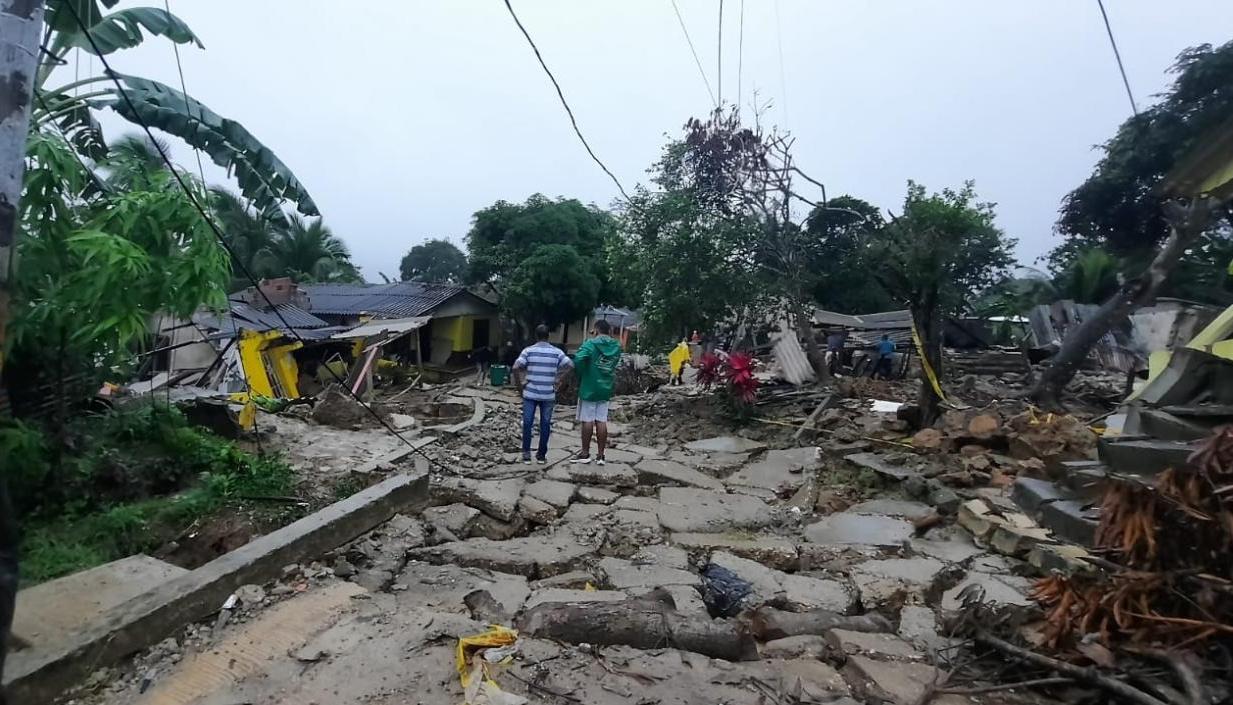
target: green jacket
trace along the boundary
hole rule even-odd
[[[575,353],[575,366],[580,379],[579,400],[597,402],[608,401],[612,396],[616,370],[621,354],[621,347],[617,340],[604,334],[585,341]]]

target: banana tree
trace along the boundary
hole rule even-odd
[[[186,141],[236,177],[242,194],[261,210],[289,201],[304,215],[319,215],[314,202],[303,185],[279,158],[239,123],[219,115],[199,101],[157,81],[116,73],[115,78],[124,86],[122,95],[110,75],[95,76],[50,87],[51,79],[71,51],[78,50],[99,56],[140,45],[148,35],[160,35],[177,44],[205,47],[185,22],[164,9],[151,7],[126,8],[107,13],[120,0],[49,0],[42,58],[37,79],[33,129],[59,129],[81,155],[96,161],[104,157],[108,149],[93,111],[109,108],[131,123],[144,124]]]

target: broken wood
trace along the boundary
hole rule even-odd
[[[815,424],[817,419],[825,409],[829,407],[834,396],[829,394],[824,396],[813,411],[807,418],[805,422],[793,435],[793,439],[799,439],[806,430],[812,430]]]
[[[806,612],[788,612],[769,607],[762,607],[755,611],[750,621],[751,630],[758,639],[766,641],[792,636],[807,635],[823,635],[832,629],[843,629],[851,631],[878,633],[892,632],[893,628],[889,621],[880,615],[874,614],[855,616],[848,616],[826,610],[814,610]]]
[[[580,602],[544,603],[531,608],[518,619],[516,625],[519,630],[531,636],[553,639],[573,644],[623,645],[641,649],[675,648],[729,661],[758,660],[756,643],[744,625],[734,621],[681,615],[659,600],[633,599],[619,602]]]

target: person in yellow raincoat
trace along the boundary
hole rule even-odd
[[[690,348],[686,340],[683,339],[670,353],[668,358],[670,367],[670,386],[678,386],[683,384],[682,377],[685,364],[690,360],[691,356]]]

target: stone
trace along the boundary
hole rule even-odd
[[[931,489],[927,498],[928,502],[936,508],[939,513],[949,515],[957,512],[961,502],[961,498],[952,490],[944,486],[938,486]]]
[[[528,521],[535,524],[548,525],[557,519],[557,509],[548,503],[529,495],[524,495],[518,500],[518,513]]]
[[[935,559],[927,558],[894,558],[867,561],[852,567],[850,576],[856,586],[863,606],[868,610],[890,602],[922,597],[931,588],[946,564]]]
[[[535,590],[549,588],[558,588],[584,590],[588,584],[593,584],[597,581],[591,573],[586,571],[571,571],[541,579],[530,583],[530,589]]]
[[[545,479],[526,485],[523,491],[523,495],[532,497],[554,507],[560,514],[567,509],[577,490],[576,486],[569,483]]]
[[[594,548],[575,539],[566,532],[559,531],[551,536],[530,536],[500,541],[478,538],[412,550],[411,557],[437,564],[454,564],[459,566],[480,568],[533,578],[547,577],[577,569],[593,553]]]
[[[607,489],[587,486],[582,486],[577,489],[577,497],[579,501],[597,504],[610,505],[617,501],[622,496]]]
[[[967,426],[968,433],[973,437],[978,439],[985,440],[991,439],[1001,431],[1001,421],[995,416],[987,414],[980,414],[972,417]]]
[[[1023,557],[1036,545],[1040,543],[1052,543],[1053,539],[1050,531],[1042,527],[1021,527],[1008,525],[996,527],[989,540],[989,546],[998,552],[1008,556]]]
[[[707,609],[696,587],[687,585],[668,585],[657,588],[667,593],[671,597],[675,611],[682,615],[699,616],[709,616]]]
[[[597,504],[573,503],[561,518],[566,522],[587,523],[591,523],[600,515],[608,514],[612,509],[608,506]]]
[[[946,639],[939,634],[937,618],[932,608],[920,605],[905,605],[900,612],[897,634],[904,639],[924,649],[938,649],[945,645]]]
[[[881,660],[895,660],[918,661],[923,660],[924,655],[909,643],[898,636],[888,634],[859,632],[841,629],[832,629],[825,635],[828,644],[834,653],[846,656],[865,655]]]
[[[923,450],[936,450],[940,448],[945,439],[942,433],[936,429],[930,428],[919,430],[911,439],[911,443],[913,447]]]
[[[523,607],[524,610],[530,609],[540,604],[547,603],[582,602],[615,602],[629,599],[627,594],[617,590],[597,590],[550,588],[532,590]]]
[[[765,449],[767,444],[742,437],[726,436],[720,436],[687,443],[684,447],[690,451],[704,453],[746,453]]]
[[[983,573],[972,572],[959,583],[942,595],[940,606],[943,610],[952,611],[959,610],[964,605],[960,594],[970,586],[975,585],[980,587],[983,591],[983,601],[988,603],[1027,607],[1034,604],[1023,592],[994,575]]]
[[[984,455],[990,451],[983,446],[971,444],[960,447],[959,452],[962,458],[972,458]]]
[[[632,465],[639,463],[644,458],[641,454],[618,448],[609,448],[605,450],[605,459],[609,462],[622,463]]]
[[[782,590],[780,582],[775,571],[754,561],[742,558],[723,551],[712,554],[710,563],[727,569],[751,585],[752,591],[744,600],[745,607],[755,608],[773,600]]]
[[[866,515],[847,512],[843,512],[825,517],[820,521],[806,527],[804,533],[806,539],[811,542],[822,544],[856,544],[872,546],[891,547],[900,546],[913,536],[914,530],[912,524],[902,519],[878,515]]]
[[[756,528],[768,525],[774,520],[771,508],[760,499],[744,495],[732,495],[695,488],[679,488],[663,487],[659,493],[660,506],[658,512],[659,521],[666,530],[677,532],[718,532],[738,528]]]
[[[714,533],[676,533],[671,535],[671,542],[689,551],[710,553],[721,550],[743,558],[753,560],[775,569],[784,570],[796,568],[798,561],[798,550],[794,543],[785,539],[769,536],[748,537]]]
[[[426,508],[422,515],[428,525],[434,529],[444,528],[457,537],[469,536],[472,524],[480,514],[479,510],[461,503]]]
[[[467,478],[447,477],[432,485],[432,494],[439,504],[459,502],[473,507],[498,520],[507,522],[513,519],[517,511],[517,503],[526,482],[520,479],[500,480],[474,480]]]
[[[712,555],[710,563],[726,568],[752,584],[753,590],[745,603],[750,608],[770,603],[781,609],[800,612],[815,609],[823,609],[844,614],[849,613],[855,605],[855,596],[844,584],[837,581],[796,574],[789,574],[768,568],[759,563],[721,551]]]
[[[339,558],[335,562],[332,567],[335,576],[344,579],[352,577],[356,574],[356,567],[343,558]]]
[[[930,506],[920,502],[883,498],[862,502],[850,507],[845,511],[855,514],[880,515],[902,518],[912,521],[929,515],[933,512]]]
[[[982,548],[975,545],[967,534],[960,531],[950,538],[937,538],[932,535],[936,532],[930,532],[930,538],[914,538],[909,543],[909,549],[914,553],[950,563],[961,563],[984,552]]]
[[[509,521],[501,521],[481,512],[477,517],[467,537],[481,537],[496,541],[502,541],[522,535],[527,532],[527,521],[522,515],[517,514]]]
[[[626,509],[646,512],[657,513],[661,507],[659,500],[653,497],[626,496],[622,496],[613,503],[614,508],[619,509]]]
[[[767,641],[760,650],[760,655],[765,659],[784,659],[807,658],[821,660],[827,655],[830,649],[826,639],[820,635],[798,635]]]
[[[1047,504],[1042,508],[1040,519],[1042,524],[1060,538],[1066,541],[1086,546],[1093,546],[1098,522],[1098,510],[1090,509],[1082,502],[1075,500],[1065,500]]]
[[[666,544],[659,544],[642,548],[632,556],[631,561],[636,564],[654,565],[685,570],[689,568],[689,555],[683,548]]]
[[[660,526],[657,514],[650,512],[628,509],[616,509],[611,515],[616,523],[620,524],[652,528],[658,530]]]
[[[959,525],[966,529],[979,541],[986,540],[992,533],[996,527],[1007,523],[1003,518],[993,513],[990,507],[981,499],[974,499],[966,501],[959,507],[957,519]]]
[[[684,570],[653,565],[639,565],[620,558],[602,558],[597,565],[602,577],[602,583],[607,587],[619,590],[645,587],[650,588],[671,585],[701,586],[701,578],[697,574]]]
[[[865,452],[861,453],[855,453],[844,456],[845,460],[864,468],[872,470],[883,476],[896,480],[904,480],[910,478],[919,477],[919,473],[914,468],[892,462],[886,456],[872,452]]]
[[[638,475],[629,465],[617,463],[608,463],[604,465],[570,463],[566,469],[570,480],[579,484],[608,486],[632,488],[638,485]]]
[[[1037,544],[1028,552],[1027,560],[1031,565],[1047,573],[1056,571],[1066,574],[1093,570],[1093,564],[1084,559],[1090,555],[1088,551],[1082,547],[1066,544]]]
[[[868,701],[879,701],[896,705],[916,705],[921,702],[929,687],[939,675],[937,669],[927,664],[890,662],[879,661],[869,657],[857,655],[849,657],[844,665],[843,672],[855,695]]]
[[[807,447],[768,451],[760,460],[747,465],[725,479],[724,484],[730,487],[745,487],[765,490],[774,494],[793,492],[804,483],[803,471],[817,466],[820,456],[817,447]]]
[[[641,483],[651,485],[670,484],[722,491],[725,486],[722,482],[693,468],[670,460],[656,459],[646,459],[635,465],[635,470]]]

